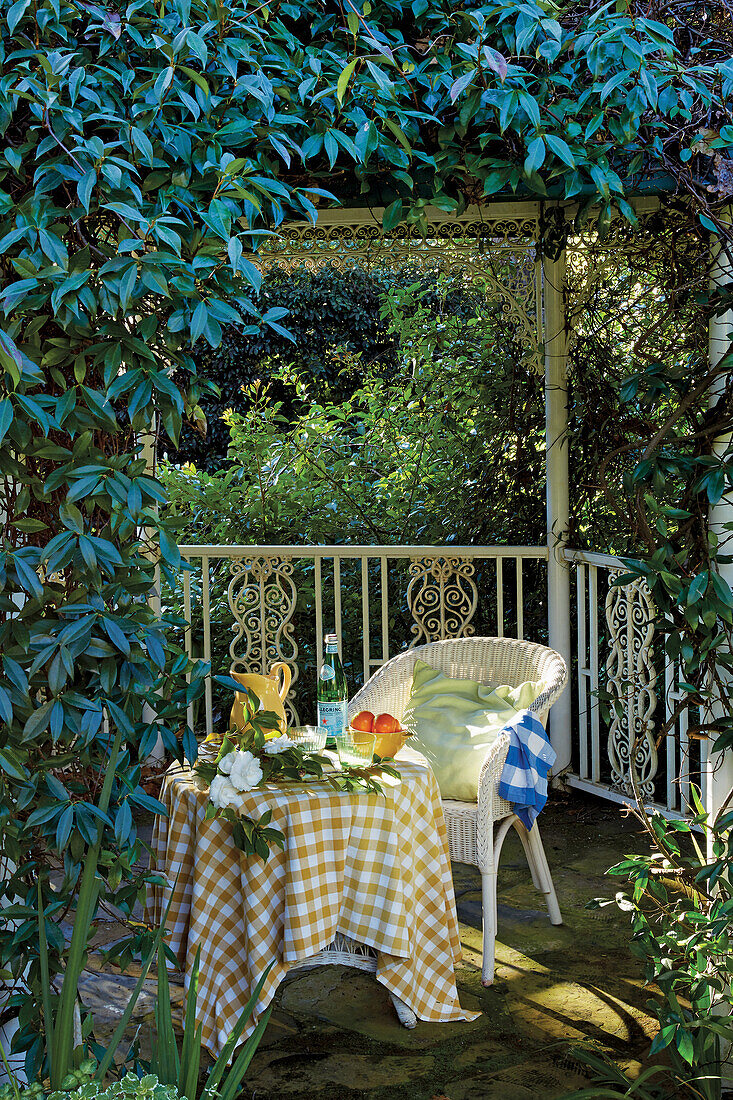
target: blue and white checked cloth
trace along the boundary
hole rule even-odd
[[[549,741],[543,725],[532,710],[526,709],[517,714],[503,729],[502,733],[510,733],[510,742],[498,789],[501,797],[513,804],[515,813],[527,829],[531,829],[534,822],[546,803],[548,786],[547,773],[556,760],[556,754]]]

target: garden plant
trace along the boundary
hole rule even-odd
[[[500,193],[530,195],[544,202],[541,250],[554,255],[574,228],[550,200],[576,203],[576,226],[593,214],[599,235],[637,219],[628,197],[641,187],[673,193],[686,235],[729,251],[733,136],[730,14],[726,4],[673,0],[657,7],[635,0],[565,5],[497,0],[458,7],[443,0],[245,4],[187,0],[98,3],[81,0],[3,0],[0,4],[0,272],[0,523],[0,824],[5,861],[0,960],[18,986],[16,1048],[25,1053],[28,1077],[55,1091],[86,1057],[94,1021],[82,1009],[82,1046],[74,1049],[74,1006],[96,913],[107,904],[128,915],[147,876],[137,870],[136,810],[161,811],[140,785],[142,762],[159,736],[170,754],[197,756],[185,708],[200,693],[204,671],[176,646],[176,618],[155,610],[159,574],[175,585],[180,562],[150,444],[174,448],[186,417],[196,420],[209,386],[198,365],[204,345],[215,349],[230,323],[247,336],[287,328],[287,307],[267,305],[252,254],[288,219],[308,219],[332,196],[384,206],[384,228],[423,223],[430,204],[450,213]],[[619,509],[633,525],[634,573],[646,578],[657,605],[668,654],[682,661],[693,732],[722,752],[733,751],[731,702],[733,595],[720,570],[730,563],[724,541],[706,529],[707,510],[730,489],[730,450],[715,443],[731,429],[730,356],[710,367],[644,353],[636,371],[617,387],[627,432],[599,460],[600,473],[616,470]],[[729,962],[728,816],[715,823],[713,854],[676,855],[674,827],[650,822],[659,852],[687,888],[682,924],[645,860],[630,861],[633,913],[648,976],[658,982],[659,1043],[677,1052],[669,1070],[677,1092],[710,1096],[711,1037],[729,1025],[712,1011],[731,1006],[719,953]],[[692,288],[704,319],[731,306],[733,286]],[[157,932],[137,927],[132,945],[147,958]],[[62,920],[73,920],[71,942],[64,942]]]

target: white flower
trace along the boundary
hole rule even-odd
[[[265,742],[264,751],[269,755],[273,755],[281,753],[294,746],[295,744],[286,734]]]
[[[240,811],[243,807],[243,800],[241,796],[227,776],[216,775],[211,783],[209,795],[210,800],[215,807],[219,809],[223,809],[230,808],[236,811]]]
[[[220,759],[217,766],[220,774],[226,776],[230,775],[232,767],[234,762],[235,754],[232,750]]]
[[[239,751],[234,752],[235,759],[231,767],[230,778],[231,783],[237,790],[242,792],[250,790],[259,784],[263,777],[263,773],[258,761],[250,751]]]

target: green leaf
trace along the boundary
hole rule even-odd
[[[392,119],[384,118],[384,125],[388,128],[405,151],[408,156],[412,156],[412,147],[402,129]],[[396,178],[401,178],[403,173],[394,172]]]
[[[138,223],[147,223],[147,219],[142,212],[126,203],[115,201],[102,204],[103,208],[111,211],[117,214],[126,220]]]
[[[12,424],[14,415],[11,401],[8,399],[0,400],[0,442],[4,439]]]
[[[164,529],[160,529],[159,534],[161,554],[167,563],[174,568],[180,568],[181,562],[181,557],[177,542]]]
[[[469,86],[472,82],[476,74],[476,68],[470,70],[466,73],[459,77],[452,83],[449,94],[451,104],[454,104],[459,97]]]
[[[206,302],[201,300],[196,307],[192,316],[190,334],[192,346],[199,338],[206,329],[209,315]]]
[[[10,376],[14,387],[19,383],[23,366],[23,359],[21,353],[13,341],[7,333],[0,331],[0,364]]]
[[[97,177],[96,170],[92,169],[84,174],[77,182],[77,192],[80,202],[88,214],[89,212],[92,193],[97,181]]]
[[[25,533],[36,533],[44,530],[48,530],[48,525],[41,520],[28,517],[12,520],[12,525],[19,530]]]
[[[25,723],[23,730],[22,739],[24,742],[34,740],[43,732],[47,729],[50,721],[50,714],[53,704],[53,700],[49,700],[33,711]]]
[[[27,778],[27,774],[21,764],[13,750],[7,746],[0,748],[0,769],[12,778],[24,782]]]
[[[515,114],[519,106],[519,97],[517,91],[511,91],[503,94],[500,101],[499,124],[502,133],[507,129]]]
[[[208,213],[205,218],[206,222],[221,239],[227,242],[229,241],[231,226],[231,215],[226,205],[221,200],[213,199],[209,207]]]
[[[525,171],[527,175],[531,175],[537,171],[541,167],[544,162],[546,150],[544,141],[541,136],[537,136],[529,144],[524,166]]]
[[[234,271],[237,272],[240,266],[243,250],[241,241],[236,237],[231,237],[228,242],[227,247],[227,252]]]
[[[568,144],[561,138],[552,134],[546,134],[545,139],[548,146],[562,162],[572,168],[576,168],[576,163],[575,158]]]
[[[329,162],[329,167],[333,168],[336,161],[338,159],[339,145],[335,138],[333,130],[330,129],[326,131],[324,138],[324,143]]]
[[[57,849],[63,852],[68,843],[74,824],[74,808],[69,804],[63,811],[57,825],[55,841]]]
[[[348,84],[360,59],[357,57],[348,63],[339,76],[337,83],[337,99],[339,103],[343,103],[344,98]]]
[[[7,21],[8,30],[12,36],[21,19],[30,4],[30,0],[17,0],[8,8]]]
[[[541,125],[541,117],[538,103],[530,94],[525,91],[519,91],[519,102],[527,114],[531,123],[539,129]]]
[[[718,503],[722,497],[725,490],[726,480],[725,473],[721,470],[716,470],[706,478],[706,485],[708,501],[712,504]]]
[[[718,598],[725,604],[733,607],[733,593],[729,584],[716,572],[711,572],[710,577],[714,591]]]
[[[129,657],[131,652],[130,644],[128,638],[114,620],[105,616],[102,620],[102,625],[109,638],[113,645],[127,657]]]
[[[384,211],[382,223],[385,230],[390,230],[395,228],[403,219],[403,205],[402,200],[398,199],[390,204]]]
[[[15,554],[13,561],[18,580],[23,590],[36,599],[41,599],[43,595],[43,588],[36,570],[32,568],[22,556],[20,552]]]
[[[54,263],[63,268],[68,267],[68,253],[66,247],[60,238],[56,234],[40,228],[38,232],[40,245],[44,254]]]
[[[704,570],[694,578],[689,587],[687,599],[688,603],[692,604],[698,601],[706,589],[708,584],[709,574],[707,570]]]
[[[675,1035],[675,1045],[680,1055],[688,1064],[692,1065],[694,1058],[694,1045],[692,1036],[690,1032],[679,1027]]]
[[[600,97],[600,102],[604,104],[613,92],[627,83],[633,85],[634,80],[633,74],[626,70],[623,70],[618,72],[606,82],[601,90]]]

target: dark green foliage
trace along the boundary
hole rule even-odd
[[[193,462],[199,469],[213,472],[226,466],[231,431],[222,418],[229,409],[245,415],[253,406],[253,384],[266,381],[270,401],[280,402],[283,416],[292,424],[308,407],[310,399],[338,403],[349,400],[368,378],[391,379],[397,371],[400,353],[396,334],[391,331],[383,306],[390,292],[411,284],[415,312],[420,304],[427,306],[433,316],[467,319],[483,312],[488,326],[494,326],[497,308],[467,280],[453,279],[449,285],[441,284],[437,273],[406,266],[365,270],[352,264],[345,270],[329,265],[312,272],[304,266],[291,271],[275,268],[266,273],[256,300],[262,310],[283,310],[282,331],[271,325],[249,335],[232,326],[225,327],[220,347],[200,352],[197,358],[200,371],[220,392],[202,399],[201,406],[208,425],[205,436],[197,432],[195,424],[184,426],[179,447],[169,453],[172,462]]]
[[[220,393],[201,402],[209,426],[203,439],[190,426],[185,426],[179,448],[170,455],[175,462],[193,461],[198,468],[213,471],[225,465],[230,431],[221,416],[228,409],[244,413],[252,403],[245,392],[259,379],[271,382],[272,397],[283,402],[291,415],[303,407],[288,379],[311,382],[310,391],[338,398],[349,396],[358,383],[365,367],[388,369],[395,364],[394,342],[379,315],[384,287],[394,283],[395,273],[385,272],[382,277],[357,268],[344,272],[329,266],[314,272],[274,269],[265,276],[257,300],[261,308],[283,310],[282,331],[269,326],[249,335],[234,327],[226,327],[220,347],[199,356],[199,369]]]
[[[298,544],[536,544],[544,539],[542,380],[524,365],[497,304],[456,277],[422,288],[416,283],[391,290],[383,300],[381,321],[385,334],[396,341],[394,366],[387,372],[364,367],[360,386],[344,401],[307,402],[310,386],[302,382],[296,391],[302,413],[286,415],[268,387],[252,388],[243,395],[249,406],[243,414],[230,417],[229,466],[213,473],[164,465],[160,473],[169,494],[169,514],[176,516],[181,543]],[[305,717],[313,708],[316,640],[309,593],[313,593],[313,566],[295,562],[300,605],[294,623],[301,653],[296,703]],[[342,620],[349,684],[353,691],[364,680],[358,639],[362,626],[359,579],[345,562]],[[231,612],[226,595],[227,571],[214,568],[211,579],[212,661],[220,671],[226,666]],[[538,640],[546,629],[545,587],[532,562],[525,566],[525,630]],[[390,637],[394,647],[411,642],[412,619],[396,594],[405,591],[409,578],[395,566],[390,578]],[[489,566],[479,569],[483,617],[474,624],[481,633],[493,631],[495,582]],[[325,584],[325,621],[333,615],[333,589]],[[197,611],[193,624],[193,644],[200,647],[201,623]],[[372,600],[380,587],[378,562],[370,580]],[[181,586],[166,598],[181,610]],[[193,576],[194,607],[200,608],[199,579]],[[214,703],[223,715],[227,705],[219,692]],[[507,594],[507,622],[511,621],[513,596]]]
[[[540,380],[524,364],[496,303],[455,279],[424,289],[418,282],[389,291],[382,300],[378,319],[386,341],[392,344],[390,369],[361,363],[348,398],[314,402],[310,381],[290,385],[295,398],[288,407],[276,400],[276,387],[254,386],[242,393],[245,412],[227,417],[230,466],[210,475],[190,469],[163,468],[181,541],[261,543],[495,543],[516,539],[532,544],[542,540],[543,520],[534,496],[541,494],[543,413]]]
[[[72,1059],[72,984],[45,999],[59,1015],[52,1060],[46,1060],[41,1025],[41,969],[35,912],[40,878],[51,976],[83,964],[90,921],[99,904],[113,904],[129,916],[145,876],[133,867],[142,853],[133,816],[163,808],[140,787],[140,763],[160,735],[170,753],[196,758],[196,743],[185,721],[185,707],[200,691],[202,668],[193,669],[168,635],[169,622],[145,602],[154,593],[158,542],[164,576],[179,567],[176,545],[157,513],[165,494],[149,474],[132,431],[145,432],[154,416],[161,432],[176,440],[184,413],[203,393],[188,347],[200,337],[217,343],[223,324],[247,317],[254,327],[264,320],[250,297],[260,279],[243,255],[250,231],[236,220],[253,214],[255,201],[269,221],[281,217],[285,188],[257,175],[253,161],[236,160],[215,137],[234,117],[222,92],[262,37],[256,21],[241,11],[227,23],[210,23],[207,5],[163,8],[140,2],[121,14],[88,5],[19,2],[1,5],[3,74],[0,84],[0,122],[5,148],[0,164],[0,304],[4,318],[0,340],[0,460],[3,547],[0,553],[0,793],[5,895],[22,903],[17,925],[5,910],[0,928],[0,961],[17,976],[30,967],[17,1042],[32,1077],[44,1064],[54,1086],[63,1081]],[[72,946],[65,948],[59,920],[74,919]],[[138,925],[132,938],[139,947],[148,933]]]
[[[729,1044],[733,1030],[730,1021],[730,986],[733,957],[729,944],[733,927],[733,878],[731,874],[733,813],[725,813],[715,824],[709,823],[699,802],[692,820],[667,822],[660,814],[647,815],[641,808],[636,813],[652,843],[652,855],[629,856],[608,872],[629,883],[628,889],[617,895],[617,903],[631,914],[633,936],[630,950],[643,961],[645,978],[662,992],[647,1004],[660,1026],[649,1051],[653,1056],[665,1052],[657,1064],[646,1068],[632,1087],[628,1074],[586,1050],[577,1053],[593,1070],[594,1079],[608,1088],[607,1093],[587,1088],[571,1094],[569,1100],[638,1095],[639,1100],[663,1100],[673,1096],[719,1100],[721,1093],[719,1062],[722,1045]],[[699,842],[709,842],[712,858],[707,865]],[[611,903],[595,900],[588,908]]]
[[[651,440],[659,430],[672,430],[678,446],[691,456],[704,450],[722,425],[707,416],[709,375],[707,330],[709,310],[706,300],[708,277],[707,234],[692,225],[688,213],[678,213],[672,207],[648,218],[632,238],[623,231],[590,243],[585,252],[592,275],[569,273],[567,307],[573,332],[569,360],[569,453],[572,490],[570,544],[575,548],[622,554],[652,551],[658,534],[643,501],[634,497],[635,469]],[[657,477],[654,486],[662,503],[673,506],[690,487],[677,481],[671,465],[667,481]],[[683,524],[675,534],[675,552],[704,533],[704,514],[697,509],[693,525]],[[649,377],[649,390],[641,401],[635,399],[640,379]],[[701,444],[703,432],[709,443]]]
[[[196,755],[184,712],[201,683],[146,600],[154,592],[157,544],[164,573],[179,566],[175,543],[157,514],[164,495],[146,470],[137,438],[151,423],[175,445],[182,423],[207,392],[190,350],[220,342],[223,325],[239,325],[246,336],[283,327],[283,310],[258,300],[259,277],[246,253],[287,217],[307,218],[318,186],[386,204],[385,226],[422,218],[429,201],[448,211],[504,189],[598,201],[603,229],[614,206],[633,222],[624,181],[668,175],[693,199],[705,229],[722,231],[717,209],[733,140],[731,49],[712,24],[669,27],[632,2],[555,11],[532,1],[457,9],[447,2],[385,0],[360,13],[313,0],[251,7],[195,0],[138,1],[109,8],[75,0],[1,0],[0,152],[0,461],[3,546],[0,552],[0,802],[3,849],[15,863],[1,886],[23,909],[2,918],[0,960],[18,976],[29,966],[30,995],[22,996],[20,1041],[31,1075],[43,1067],[37,881],[41,881],[50,971],[83,961],[89,920],[102,902],[129,914],[141,881],[132,866],[139,853],[131,808],[160,809],[140,788],[139,761],[160,731],[169,750]],[[728,467],[710,452],[711,422],[697,449],[680,455],[667,432],[664,451],[641,459],[632,476],[634,502],[652,513],[660,541],[643,566],[696,691],[704,693],[706,668],[730,663],[730,593],[717,574],[717,550],[695,542],[697,557],[679,558],[674,544],[679,520],[654,494],[685,482],[697,496],[691,515],[726,491]],[[684,370],[665,380],[647,364],[627,391],[630,404],[685,393]],[[73,1061],[70,1032],[55,1047],[51,1084],[61,1083]],[[77,906],[74,940],[67,952],[58,922]],[[733,721],[726,711],[721,744],[730,744]],[[551,247],[562,242],[546,218]]]

